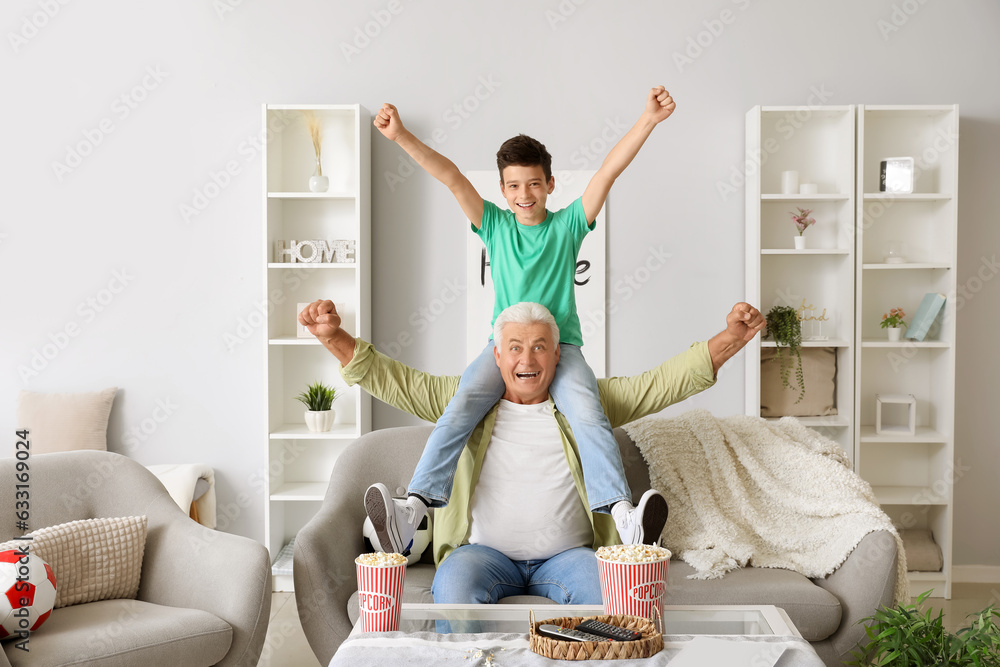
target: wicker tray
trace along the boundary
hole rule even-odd
[[[650,657],[663,650],[662,625],[658,631],[651,620],[641,617],[617,615],[608,615],[581,617],[564,617],[535,621],[533,609],[529,613],[529,647],[532,652],[551,659],[568,660],[606,660]],[[632,641],[569,641],[546,637],[538,632],[538,627],[543,624],[551,624],[574,629],[583,621],[593,619],[642,633],[642,638]]]

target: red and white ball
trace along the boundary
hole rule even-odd
[[[56,579],[50,566],[39,557],[30,553],[26,556],[21,552],[16,550],[0,551],[0,638],[23,636],[19,633],[37,630],[49,616],[53,608],[56,595]]]

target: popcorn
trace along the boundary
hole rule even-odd
[[[667,549],[652,545],[623,545],[605,546],[598,549],[596,553],[597,557],[606,561],[629,563],[650,563],[670,559],[672,553]]]
[[[392,553],[374,552],[359,555],[354,561],[358,564],[373,567],[389,567],[401,565],[405,565],[407,561],[406,557],[398,553]]]

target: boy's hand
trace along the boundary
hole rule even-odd
[[[395,142],[405,129],[399,117],[396,107],[388,103],[384,103],[375,118],[374,123],[375,127],[387,138]]]
[[[669,92],[662,86],[653,87],[647,97],[645,113],[654,124],[661,122],[670,116],[673,112],[675,108],[675,103]]]
[[[337,313],[334,303],[329,300],[318,300],[311,303],[301,311],[298,317],[299,323],[306,327],[308,331],[319,339],[329,339],[341,330],[341,316]]]

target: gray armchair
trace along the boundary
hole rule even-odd
[[[79,664],[107,666],[146,665],[195,665],[256,666],[267,630],[271,598],[270,564],[266,549],[254,540],[209,529],[193,521],[173,501],[157,478],[139,463],[113,452],[79,451],[32,456],[30,460],[30,527],[37,528],[90,518],[147,515],[148,529],[137,600],[105,600],[56,609],[38,632],[31,635],[27,654],[5,641],[0,652],[0,666]],[[14,458],[0,459],[0,508],[14,508]],[[15,528],[13,510],[0,517],[0,543],[22,533]]]
[[[364,550],[361,528],[365,517],[362,497],[368,485],[381,480],[396,494],[403,494],[432,428],[426,425],[369,432],[347,448],[337,461],[321,508],[296,537],[293,568],[299,617],[307,639],[321,664],[327,664],[342,641],[347,637],[359,612],[356,597],[356,578],[353,559]],[[824,580],[811,580],[790,570],[745,568],[717,580],[689,580],[693,568],[678,560],[670,563],[666,605],[728,604],[773,605],[784,608],[798,629],[828,665],[841,665],[865,634],[858,620],[873,613],[881,605],[891,604],[896,578],[896,545],[893,536],[883,530],[866,536],[840,568]],[[630,487],[636,499],[650,486],[647,467],[639,451],[622,429],[615,429]],[[434,602],[429,589],[435,570],[427,551],[424,561],[408,568],[403,602]],[[536,604],[553,603],[545,598],[521,595],[504,601]]]

